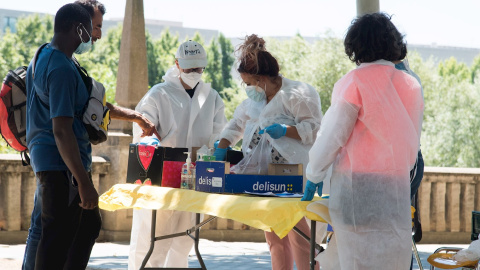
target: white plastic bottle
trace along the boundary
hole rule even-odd
[[[186,163],[182,166],[181,177],[181,188],[184,189],[195,189],[195,165],[192,164],[190,155],[192,154],[189,152],[185,152],[187,155]]]

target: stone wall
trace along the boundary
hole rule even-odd
[[[480,209],[480,169],[470,168],[442,168],[426,167],[424,178],[419,190],[419,208],[423,232],[423,238],[421,243],[470,243],[471,223],[471,211]],[[0,244],[24,243],[26,238],[30,222],[30,215],[33,208],[33,199],[36,186],[35,179],[30,167],[23,167],[19,155],[0,155]],[[128,135],[117,134],[109,137],[109,142],[101,148],[94,149],[95,154],[92,173],[95,185],[100,195],[116,183],[125,183],[128,147],[118,147],[118,145],[128,145],[131,139]],[[264,232],[235,221],[217,218],[203,227],[201,237],[217,241],[264,241]],[[129,241],[132,216],[132,210],[122,210],[111,212],[102,210],[103,222],[103,228],[99,241]],[[112,156],[112,161],[105,157]]]

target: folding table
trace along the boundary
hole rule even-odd
[[[315,243],[316,222],[325,222],[321,217],[314,213],[306,210],[307,205],[311,202],[300,201],[300,198],[263,197],[233,194],[220,194],[200,192],[196,191],[163,187],[128,184],[117,184],[100,196],[99,204],[100,209],[112,211],[133,208],[152,209],[151,243],[150,250],[145,259],[141,270],[149,258],[155,241],[173,237],[188,235],[193,238],[195,245],[195,251],[201,267],[196,269],[206,269],[198,249],[199,233],[199,228],[217,217],[231,219],[261,230],[274,232],[281,238],[286,236],[302,218],[306,217],[311,220],[310,255],[311,270],[315,267],[315,248],[322,250],[321,246]],[[173,210],[197,213],[196,225],[187,231],[165,236],[155,237],[155,228],[156,210]],[[213,216],[201,222],[199,214],[207,214]],[[181,268],[147,268],[151,269],[183,269]],[[322,200],[318,196],[313,200]],[[303,235],[304,238],[309,238]]]

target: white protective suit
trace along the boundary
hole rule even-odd
[[[333,173],[331,179],[329,206],[329,212],[338,247],[340,265],[342,270],[368,270],[386,267],[392,270],[404,270],[409,268],[411,257],[411,225],[409,172],[415,162],[419,143],[423,109],[423,103],[420,86],[415,78],[401,71],[395,69],[393,63],[383,60],[370,63],[364,63],[346,75],[335,84],[332,96],[332,104],[325,115],[316,141],[309,154],[310,162],[307,168],[307,178],[316,184],[325,178],[329,166],[333,163]]]
[[[211,147],[227,122],[224,113],[224,104],[218,93],[208,84],[200,81],[196,88],[193,99],[187,94],[179,79],[179,70],[175,67],[169,69],[163,78],[165,82],[156,85],[149,90],[136,107],[136,111],[140,112],[147,118],[154,123],[162,138],[161,145],[172,147],[188,147],[190,152],[192,147],[200,147],[204,145]],[[193,245],[193,241],[188,235],[155,242],[155,247],[146,267],[188,267],[188,255]],[[139,269],[150,245],[151,210],[133,210],[133,216],[128,267],[129,270]],[[195,224],[195,213],[177,211],[159,210],[157,214],[156,236],[165,235],[180,232],[184,232]],[[133,130],[134,138],[134,143],[139,141],[142,132],[138,125],[134,124]]]
[[[244,100],[236,109],[232,120],[227,124],[220,137],[229,141],[234,145],[243,137],[242,146],[244,158],[241,162],[232,168],[232,171],[239,174],[267,174],[268,170],[268,164],[272,163],[271,156],[272,145],[290,164],[297,164],[302,163],[305,171],[308,160],[308,152],[315,140],[322,118],[321,105],[319,95],[313,87],[305,83],[282,78],[282,85],[280,89],[268,104],[264,101],[256,102],[251,99]],[[273,139],[266,132],[260,137],[258,145],[252,149],[249,146],[255,133],[258,129],[262,129],[276,123],[289,125],[296,127],[301,140],[294,139],[284,136],[278,139]]]

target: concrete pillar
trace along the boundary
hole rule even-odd
[[[357,16],[359,17],[366,14],[371,13],[379,12],[380,10],[379,0],[356,0],[357,12]]]
[[[116,101],[120,106],[133,109],[148,90],[148,79],[146,45],[144,11],[143,0],[126,0],[125,15],[123,23],[123,28],[117,77]],[[132,124],[125,121],[112,121],[110,128],[112,130],[121,131],[125,133],[131,134]]]

